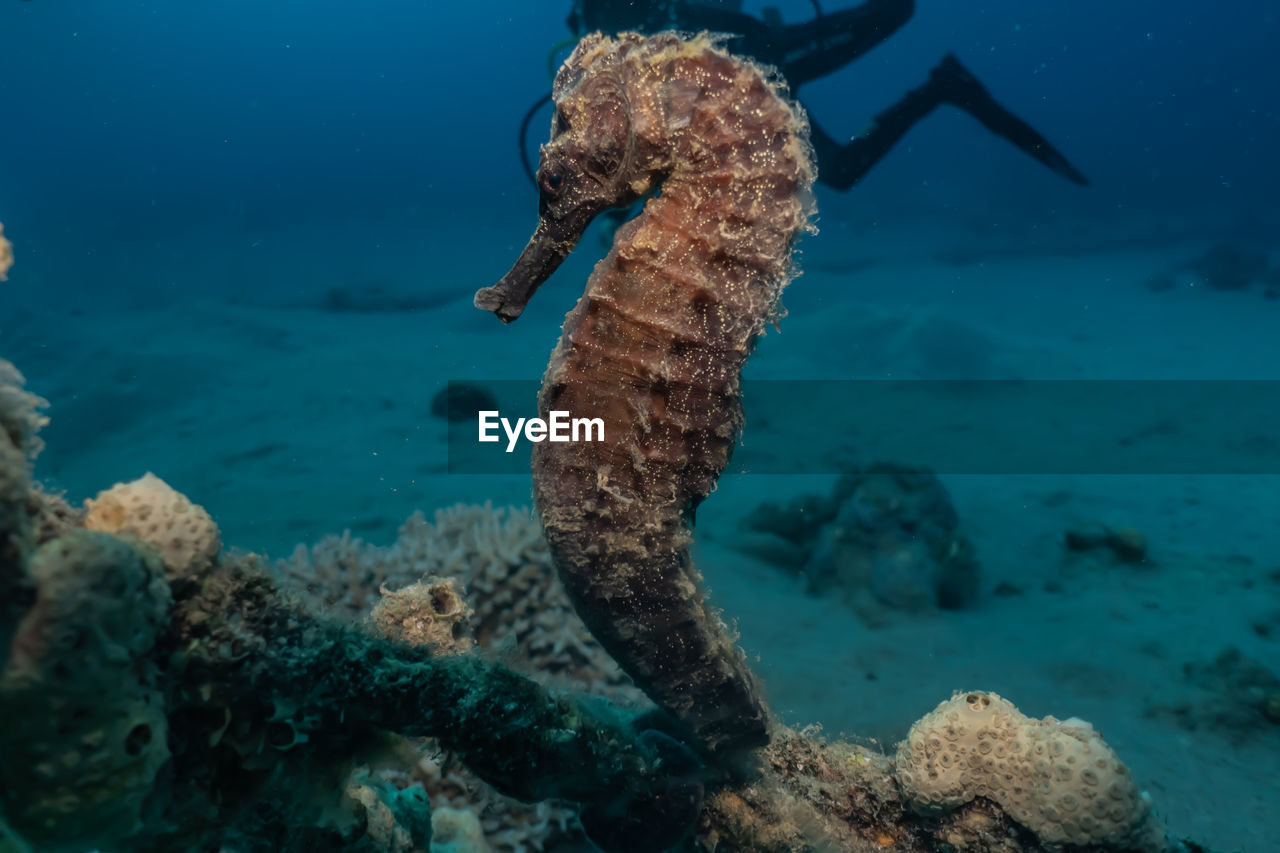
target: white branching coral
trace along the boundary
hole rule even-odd
[[[17,564],[35,543],[33,525],[30,474],[31,462],[42,446],[36,432],[48,421],[41,413],[45,401],[25,391],[23,377],[12,364],[0,358],[0,566]],[[0,590],[10,602],[17,600],[11,587]],[[0,648],[6,639],[0,631]],[[0,612],[6,602],[0,601]]]
[[[44,446],[37,435],[38,431],[48,423],[48,418],[41,413],[48,405],[47,401],[24,390],[25,379],[12,363],[0,358],[0,429],[10,444],[29,460],[35,457]],[[0,235],[0,273],[4,268],[4,241]]]

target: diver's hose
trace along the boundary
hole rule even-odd
[[[536,185],[536,177],[535,170],[528,156],[527,137],[529,127],[534,117],[541,108],[552,99],[549,93],[539,98],[526,113],[521,123],[518,140],[521,163],[529,180]],[[556,57],[562,50],[575,46],[579,39],[578,35],[563,40],[553,45],[548,54],[547,67],[549,77],[553,80],[561,63]]]
[[[521,123],[518,138],[519,151],[521,162],[525,172],[531,183],[537,185],[535,170],[528,157],[527,144],[527,135],[529,127],[533,119],[540,109],[551,100],[552,96],[550,91],[539,98],[526,113]]]

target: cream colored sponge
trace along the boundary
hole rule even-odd
[[[126,483],[119,483],[86,502],[87,513],[84,524],[86,529],[119,534],[128,534],[153,546],[162,555],[167,575],[171,578],[182,576],[206,567],[216,557],[221,548],[219,532],[212,518],[206,511],[149,471],[142,478]]]
[[[369,618],[375,632],[394,640],[417,646],[426,646],[438,654],[461,654],[471,650],[473,643],[471,637],[466,633],[472,612],[452,578],[430,577],[397,591],[381,589],[382,598],[374,607]]]
[[[1013,704],[994,693],[977,691],[957,694],[913,725],[896,755],[897,776],[905,798],[916,812],[938,816],[980,796],[994,802],[1010,817],[1033,832],[1044,845],[1108,845],[1151,853],[1166,849],[1163,829],[1151,814],[1150,800],[1138,790],[1126,767],[1090,724],[1081,720],[1034,719],[1023,716]]]

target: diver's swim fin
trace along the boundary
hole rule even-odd
[[[954,55],[948,53],[930,73],[930,87],[942,101],[963,109],[994,133],[1004,138],[1056,173],[1078,185],[1089,186],[1089,180],[1078,170],[1040,133],[999,104],[973,74],[966,69]]]

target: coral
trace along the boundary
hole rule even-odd
[[[429,578],[398,590],[384,590],[380,601],[375,606],[370,616],[373,628],[378,634],[410,645],[427,647],[439,654],[459,654],[470,650],[473,642],[466,632],[471,611],[457,589],[452,579]]]
[[[415,773],[433,803],[432,826],[445,826],[432,850],[489,853],[520,853],[532,849],[540,850],[556,838],[579,833],[576,810],[564,805],[547,802],[528,804],[503,796],[462,766],[448,766],[434,758],[440,749],[436,741],[426,738],[419,746],[424,755],[415,762]],[[470,650],[474,642],[466,631],[472,612],[458,592],[452,579],[431,578],[394,592],[384,590],[382,599],[374,606],[370,619],[375,631],[390,638],[446,654],[459,654]],[[485,814],[484,824],[475,816]]]
[[[722,787],[707,797],[699,828],[700,849],[787,853],[895,851],[899,853],[1084,853],[1207,853],[1207,849],[1193,842],[1166,839],[1162,825],[1146,809],[1145,798],[1134,794],[1136,805],[1130,833],[1074,844],[1037,836],[1036,829],[1050,833],[1054,825],[1020,818],[999,802],[1001,787],[993,783],[1016,784],[1018,780],[994,780],[971,798],[956,797],[926,815],[919,814],[910,784],[902,778],[903,755],[891,759],[875,749],[840,741],[828,742],[813,728],[800,731],[779,727],[769,745],[760,751],[757,772],[748,782]],[[1039,764],[1061,771],[1071,757],[1080,758],[1082,744],[1089,745],[1095,758],[1115,757],[1087,725],[1079,721],[1025,720],[1026,726],[1050,728],[1064,737],[1044,740],[1047,747],[1062,746],[1060,754],[1047,749]],[[960,761],[958,771],[976,776],[987,759],[1005,744],[998,738],[978,737],[968,763]],[[1064,783],[1060,778],[1042,779],[1042,791],[1061,791]],[[946,771],[935,767],[935,775],[922,774],[926,783],[939,784]],[[932,713],[912,730],[934,721]],[[911,751],[911,738],[899,748]],[[1114,781],[1128,778],[1121,770]],[[994,694],[980,694],[994,701]]]
[[[631,716],[609,707],[550,692],[527,678],[471,655],[436,656],[427,651],[370,635],[355,626],[320,620],[288,602],[254,564],[225,557],[201,576],[182,582],[167,643],[170,679],[187,688],[171,692],[171,710],[195,730],[180,729],[178,739],[187,746],[180,763],[193,781],[227,766],[287,779],[286,767],[319,779],[326,755],[331,764],[380,732],[414,738],[433,737],[497,790],[525,801],[556,799],[591,805],[597,815],[641,814],[666,800],[668,756],[631,726]],[[673,828],[656,823],[648,831],[655,840]],[[223,790],[217,779],[204,779],[199,789]],[[210,721],[217,721],[218,737],[210,739]]]
[[[686,807],[683,822],[643,820],[644,815],[670,815],[671,792],[689,790],[689,781],[668,779],[667,767],[678,766],[683,777],[700,766],[681,746],[641,727],[632,713],[554,693],[502,666],[465,654],[443,656],[317,616],[282,593],[253,556],[201,558],[172,573],[149,543],[74,527],[80,519],[55,497],[41,496],[22,478],[21,511],[0,519],[3,541],[30,534],[29,506],[47,506],[45,529],[67,531],[1,566],[7,588],[28,594],[4,600],[5,666],[0,683],[0,713],[7,722],[0,750],[0,831],[48,850],[176,851],[225,845],[238,851],[410,849],[422,845],[427,811],[423,790],[370,776],[345,784],[354,761],[381,753],[390,735],[433,739],[498,791],[531,803],[540,815],[552,800],[586,805],[600,833],[625,816],[641,819],[640,843],[660,849],[688,830],[694,816]],[[178,553],[208,554],[206,529],[178,525],[173,537],[195,536]],[[7,431],[3,437],[25,476],[27,443],[15,448]],[[490,546],[507,551],[519,541],[488,535]],[[179,508],[189,515],[190,502],[171,497]],[[443,609],[462,614],[455,598]]]
[[[158,669],[149,657],[166,623],[171,598],[158,557],[104,533],[74,531],[40,546],[26,568],[37,592],[34,603],[19,623],[0,680],[0,714],[6,730],[0,744],[0,810],[9,826],[42,850],[82,850],[98,845],[109,847],[138,831],[160,767],[168,760],[167,725]]]
[[[1050,845],[1111,845],[1121,849],[1158,853],[1166,847],[1163,830],[1152,816],[1149,799],[1138,790],[1125,766],[1088,723],[1074,718],[1062,722],[1050,716],[1042,720],[1028,719],[1010,702],[991,692],[958,693],[912,726],[907,739],[899,745],[895,765],[903,795],[912,808],[923,815],[942,815],[981,796],[998,804],[1005,813],[1033,832],[1042,843]]]
[[[511,322],[600,211],[653,195],[593,275],[550,363],[538,407],[602,412],[611,441],[570,449],[542,443],[534,451],[535,496],[558,571],[582,620],[660,707],[650,711],[551,688],[477,653],[439,654],[420,642],[421,605],[462,618],[454,598],[437,608],[431,590],[430,565],[470,561],[478,581],[495,579],[487,607],[475,606],[476,636],[562,638],[532,667],[542,677],[581,678],[593,646],[573,647],[577,627],[543,625],[526,598],[552,600],[541,539],[487,511],[451,544],[437,533],[394,546],[387,565],[342,539],[334,568],[355,571],[334,590],[303,578],[307,593],[347,604],[346,619],[330,618],[295,598],[251,555],[221,553],[213,523],[180,495],[151,484],[152,500],[100,496],[88,509],[127,536],[73,528],[80,520],[47,501],[40,536],[66,529],[36,548],[29,467],[31,406],[1,404],[0,475],[0,636],[8,653],[0,683],[0,712],[19,723],[0,738],[0,800],[6,847],[31,838],[43,849],[295,851],[416,851],[431,841],[427,804],[409,771],[367,770],[407,741],[421,747],[426,738],[506,797],[573,803],[588,839],[609,853],[702,849],[810,853],[815,849],[1037,853],[1067,842],[1153,853],[1166,846],[1122,766],[1086,723],[1022,718],[1012,706],[993,724],[952,725],[974,775],[930,791],[945,772],[945,735],[930,739],[927,717],[893,762],[869,750],[772,728],[749,667],[704,597],[689,555],[693,510],[713,489],[742,426],[738,373],[767,324],[778,321],[795,237],[809,226],[813,174],[804,118],[769,73],[726,54],[708,37],[591,35],[582,41],[556,79],[554,137],[542,150],[540,226],[510,274],[476,301]],[[383,637],[361,618],[376,608],[379,570],[423,586],[380,609]],[[1033,788],[1006,789],[985,762],[1001,748],[1018,753]],[[474,820],[445,840],[452,814],[440,807],[441,846],[474,834]],[[1096,784],[1117,801],[1096,815],[1087,792]],[[981,715],[999,697],[974,693],[965,698],[970,714]],[[882,594],[903,587],[892,565],[874,585]],[[996,745],[1018,717],[1017,749]],[[567,673],[548,673],[548,661],[567,661]],[[1108,836],[1094,832],[1105,819],[1118,825]],[[1063,819],[1074,806],[1093,821]],[[0,390],[20,385],[0,372]]]
[[[83,528],[84,510],[69,504],[62,493],[49,492],[40,483],[34,483],[27,496],[28,514],[31,520],[32,533],[37,544],[41,544],[74,529]]]
[[[432,846],[432,853],[490,853],[491,849],[485,839],[483,830],[478,819],[473,812],[445,807],[435,811],[432,816],[432,828],[437,840]]]
[[[453,579],[463,590],[472,611],[470,631],[480,648],[502,652],[505,663],[550,685],[577,689],[630,704],[643,704],[644,698],[595,640],[575,614],[555,574],[542,531],[527,509],[484,506],[459,505],[435,511],[431,521],[418,511],[400,528],[396,542],[388,547],[375,546],[346,534],[328,537],[310,548],[299,546],[288,560],[277,562],[277,573],[291,585],[327,609],[343,612],[363,620],[378,602],[380,590],[403,587],[429,576]]]
[[[208,565],[222,548],[218,528],[207,512],[149,471],[142,478],[126,483],[119,483],[86,502],[85,529],[132,535],[156,548],[163,557],[166,569],[171,578],[191,574]]]
[[[299,546],[288,560],[277,562],[277,574],[318,604],[360,621],[387,604],[377,591],[411,585],[425,576],[446,578],[457,583],[470,606],[466,627],[480,649],[500,654],[505,664],[550,686],[578,690],[640,708],[648,703],[589,633],[574,612],[555,574],[542,531],[527,509],[484,506],[458,505],[436,511],[430,521],[419,511],[404,523],[393,546],[379,547],[345,534],[326,538],[310,548]],[[512,853],[543,848],[558,838],[580,835],[576,808],[553,802],[522,803],[500,794],[457,762],[441,762],[429,756],[439,748],[429,743],[418,769],[435,807],[443,803],[481,815],[486,837],[496,853]]]
[[[17,452],[23,511],[0,517],[0,541],[32,540],[32,518],[40,518],[40,547],[16,550],[0,570],[7,589],[29,593],[3,600],[4,668],[0,672],[0,841],[8,848],[76,851],[97,847],[120,853],[226,849],[238,851],[419,851],[430,836],[424,789],[439,779],[440,847],[452,843],[444,828],[456,817],[474,844],[474,818],[489,821],[489,812],[468,807],[472,819],[451,814],[452,786],[470,785],[462,766],[503,795],[523,800],[529,821],[571,820],[572,811],[554,812],[556,801],[575,805],[589,839],[610,853],[646,853],[675,847],[799,853],[817,849],[927,851],[950,848],[971,853],[1040,853],[1061,843],[998,798],[990,787],[942,815],[919,816],[906,806],[914,771],[869,749],[779,729],[747,768],[714,767],[665,732],[679,728],[671,719],[546,687],[475,654],[442,655],[367,631],[362,582],[343,590],[355,610],[341,620],[322,617],[288,594],[252,555],[220,555],[186,573],[171,574],[149,544],[75,526],[81,519],[58,498],[38,492],[25,480],[29,440],[16,444],[7,429],[0,445]],[[393,559],[380,566],[380,551],[337,555],[406,577],[430,561],[484,567],[476,576],[493,578],[492,613],[502,612],[502,578],[548,574],[543,547],[528,518],[483,507],[441,512],[434,528],[419,517]],[[1053,771],[1089,750],[1111,768],[1120,797],[1139,811],[1145,807],[1110,752],[1085,723],[1021,720],[1025,729],[1049,729],[1024,741],[1047,747],[1040,773]],[[1124,837],[1090,838],[1094,849],[1169,853],[1204,850],[1188,842],[1164,843],[1159,825],[1144,818]],[[423,761],[418,749],[435,742],[445,761]],[[438,536],[452,522],[480,533]],[[397,760],[400,769],[366,769],[375,761]],[[992,741],[978,737],[974,762]],[[453,599],[439,610],[459,612]]]
[[[525,803],[503,795],[487,784],[459,762],[443,755],[438,747],[429,746],[428,751],[417,764],[415,772],[429,792],[435,814],[445,810],[470,813],[478,817],[485,842],[494,853],[525,853],[529,851],[551,849],[560,841],[580,840],[582,836],[576,809],[565,804],[549,801]]]
[[[749,784],[718,791],[707,800],[700,835],[705,850],[748,850],[763,853],[808,853],[816,851],[914,850],[915,836],[899,827],[906,812],[892,776],[892,762],[877,751],[842,742],[828,743],[819,738],[815,729],[802,732],[779,726],[769,745],[762,750],[759,776]]]
[[[37,434],[48,422],[48,418],[41,414],[41,410],[48,406],[48,402],[24,390],[25,379],[12,363],[0,358],[0,430],[10,445],[20,451],[27,460],[34,459],[43,446]]]
[[[42,447],[37,432],[48,422],[40,412],[48,403],[24,390],[24,378],[11,363],[0,358],[0,649],[7,648],[16,622],[34,598],[34,586],[23,570],[23,563],[36,542],[36,526],[32,521],[31,462]]]
[[[7,272],[12,267],[13,261],[12,244],[4,237],[3,224],[0,222],[0,281],[7,281]]]
[[[388,853],[426,853],[431,846],[436,817],[429,808],[426,792],[420,787],[412,786],[401,788],[366,773],[356,773],[349,782],[345,794],[362,808],[366,834],[379,850]]]

